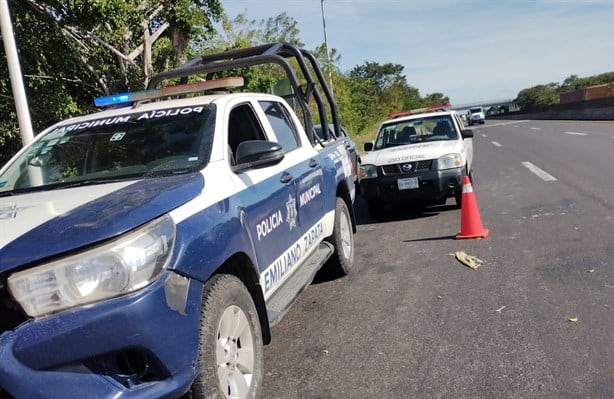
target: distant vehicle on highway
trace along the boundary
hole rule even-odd
[[[476,123],[484,124],[485,122],[485,112],[484,108],[480,106],[481,107],[476,107],[470,108],[468,116],[468,120],[470,126]]]
[[[374,142],[365,143],[364,148],[368,153],[361,157],[362,161],[360,171],[360,193],[366,200],[370,214],[378,214],[385,203],[415,200],[428,204],[444,204],[448,198],[453,197],[460,208],[462,189],[462,177],[466,175],[471,176],[473,156],[472,130],[466,129],[459,114],[455,111],[438,111],[395,118],[382,123]]]

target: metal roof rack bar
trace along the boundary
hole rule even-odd
[[[338,110],[331,92],[314,56],[306,50],[300,49],[288,43],[272,43],[248,48],[231,50],[225,52],[197,57],[176,68],[154,75],[148,85],[148,89],[153,89],[165,79],[180,79],[185,84],[189,76],[207,74],[209,75],[238,68],[269,64],[278,64],[285,72],[304,116],[304,127],[312,143],[315,141],[309,102],[312,97],[317,105],[320,123],[323,127],[328,125],[326,107],[327,102],[332,117],[336,135],[340,136],[340,128]],[[303,90],[295,70],[287,59],[295,59],[299,67],[301,77],[307,83]],[[309,67],[316,74],[314,79]],[[322,129],[327,136],[329,129]],[[323,91],[326,103],[319,91]]]

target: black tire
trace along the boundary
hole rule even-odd
[[[461,209],[462,207],[462,185],[461,185],[460,190],[455,193],[454,195],[455,201],[455,205],[457,209]],[[471,182],[473,185],[473,175],[472,171],[467,172],[467,166],[465,169],[465,174],[468,175]],[[461,184],[462,184],[462,178],[461,180]]]
[[[332,244],[335,250],[327,262],[325,266],[328,272],[338,276],[344,276],[348,274],[353,266],[354,258],[354,243],[353,230],[351,216],[345,201],[341,198],[337,197],[336,201],[334,227],[333,234],[325,240]]]
[[[462,205],[462,188],[461,191],[457,192],[454,194],[455,204],[455,208],[457,209],[461,209]]]
[[[251,297],[243,283],[233,275],[222,274],[213,276],[205,285],[202,298],[198,360],[200,364],[200,371],[186,397],[194,399],[214,398],[219,399],[235,398],[252,399],[259,397],[263,379],[263,344],[262,333],[257,312]]]

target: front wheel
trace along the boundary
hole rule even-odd
[[[242,282],[236,276],[222,274],[213,276],[205,285],[202,300],[198,361],[201,367],[200,372],[196,378],[187,397],[194,399],[214,398],[235,399],[253,399],[258,397],[261,389],[263,377],[263,346],[262,333],[256,308],[249,293]]]
[[[348,274],[353,266],[354,256],[354,251],[353,230],[351,218],[348,208],[344,200],[338,197],[336,201],[334,226],[333,235],[327,238],[327,241],[331,243],[335,250],[327,262],[326,269],[334,274],[343,276]]]
[[[462,184],[461,187],[459,191],[455,192],[454,196],[455,200],[455,204],[457,209],[461,209],[462,207]],[[472,170],[468,172],[468,168],[466,165],[465,169],[465,173],[469,178],[472,185],[473,183],[473,174]],[[461,184],[462,182],[462,177],[461,179]]]

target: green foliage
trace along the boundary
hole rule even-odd
[[[522,109],[531,110],[537,110],[544,107],[558,103],[559,98],[558,89],[559,87],[557,83],[550,83],[546,85],[539,85],[526,89],[521,90],[518,94],[516,101]]]
[[[424,106],[439,105],[443,105],[448,104],[450,103],[450,99],[442,93],[441,93],[435,92],[437,93],[432,93],[425,96],[424,101]]]
[[[374,126],[388,117],[392,112],[423,107],[429,105],[444,104],[449,103],[449,98],[441,93],[435,93],[422,97],[418,89],[409,84],[403,72],[404,68],[402,65],[389,63],[381,64],[374,62],[365,62],[364,64],[355,66],[346,76],[346,84],[349,98],[346,105],[337,95],[337,99],[345,106],[340,106],[342,118],[345,124],[349,125],[348,130],[357,134],[373,134]],[[350,122],[346,122],[348,118]]]
[[[32,122],[35,132],[68,117],[93,111],[93,97],[129,90],[142,90],[147,82],[146,71],[151,74],[176,66],[189,52],[191,44],[204,42],[215,33],[213,24],[221,18],[223,11],[220,0],[10,0],[9,5]],[[22,144],[18,133],[14,100],[9,84],[0,83],[0,164],[5,163]],[[144,43],[145,29],[153,36],[160,28],[161,35],[152,40],[150,66],[146,62],[143,51],[138,48]],[[0,63],[0,82],[8,82],[9,72],[5,61]],[[4,48],[0,47],[0,56],[4,60]]]
[[[555,83],[543,84],[521,90],[518,94],[515,100],[521,109],[526,110],[536,110],[559,103],[560,94],[586,88],[592,86],[614,82],[614,71],[601,74],[581,78],[574,74],[565,79],[562,84]]]
[[[188,59],[222,51],[281,41],[303,47],[297,21],[286,13],[258,21],[249,19],[245,12],[231,19],[225,14],[220,0],[8,0],[11,13],[33,126],[36,132],[62,119],[94,110],[92,100],[97,96],[129,90],[142,90],[153,74],[174,67]],[[421,96],[419,90],[409,84],[402,65],[391,63],[365,62],[344,73],[339,70],[341,56],[334,47],[327,50],[323,43],[313,51],[335,96],[343,126],[361,143],[360,135],[371,135],[378,125],[390,112],[447,103],[450,99],[442,93],[433,93]],[[560,93],[614,81],[614,71],[582,78],[572,74],[561,84],[552,83],[525,89],[519,92],[517,102],[522,108],[533,109],[557,103]],[[0,62],[0,164],[22,147],[6,62]],[[284,87],[285,74],[278,66],[265,65],[228,72],[244,76],[247,90],[270,92],[274,88]],[[144,43],[146,37],[150,37],[151,59],[147,59]],[[4,59],[4,48],[0,46],[0,59]],[[221,22],[220,32],[216,32],[216,22]]]
[[[406,84],[405,77],[402,73],[404,68],[402,65],[389,63],[381,64],[374,62],[365,62],[364,64],[356,66],[349,73],[350,78],[371,82],[377,94],[381,94],[388,89],[395,86],[401,86]]]
[[[563,81],[559,88],[559,93],[561,93],[573,91],[586,88],[592,86],[614,82],[614,71],[606,73],[580,78],[576,75],[571,75]]]

